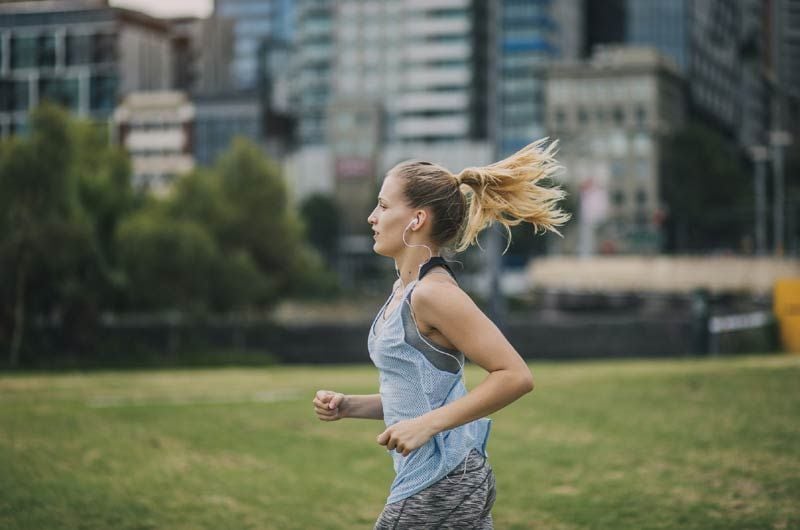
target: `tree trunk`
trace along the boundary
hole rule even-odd
[[[16,280],[14,316],[14,324],[10,349],[9,363],[12,368],[19,364],[20,352],[23,338],[25,323],[25,290],[28,262],[27,257],[23,256],[21,260]]]

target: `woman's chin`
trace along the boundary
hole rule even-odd
[[[387,253],[387,249],[383,248],[383,247],[379,241],[375,241],[372,248],[375,253],[382,256],[387,257],[391,257],[389,253]]]

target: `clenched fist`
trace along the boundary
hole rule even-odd
[[[320,420],[325,421],[335,421],[345,417],[343,412],[346,402],[346,397],[344,394],[327,390],[318,390],[312,402],[314,404],[315,412]]]

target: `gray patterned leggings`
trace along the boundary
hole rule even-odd
[[[493,529],[491,510],[496,496],[495,477],[492,469],[485,457],[473,449],[466,458],[467,462],[466,474],[464,474],[464,461],[451,473],[429,487],[401,501],[385,505],[375,525],[373,530],[408,530],[459,529],[482,530]]]

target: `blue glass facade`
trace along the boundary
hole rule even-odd
[[[551,11],[553,0],[503,0],[500,15],[499,63],[500,79],[498,88],[499,114],[498,148],[500,156],[511,154],[542,135],[544,130],[544,69],[551,58],[558,57],[559,51],[554,43],[553,37],[559,29]]]
[[[261,110],[259,101],[254,98],[236,99],[197,98],[194,103],[196,112],[193,133],[193,143],[195,162],[202,166],[209,166],[213,164],[218,156],[228,148],[235,137],[240,136],[247,138],[260,146],[263,136],[261,121]]]
[[[688,71],[690,58],[689,52],[690,40],[689,26],[690,22],[690,8],[688,0],[627,0],[627,12],[626,43],[654,46],[677,63],[684,72]]]
[[[215,14],[234,20],[234,37],[232,73],[235,86],[240,89],[249,89],[258,86],[259,77],[259,51],[265,39],[288,42],[293,36],[293,2],[289,0],[217,0],[215,4]]]

